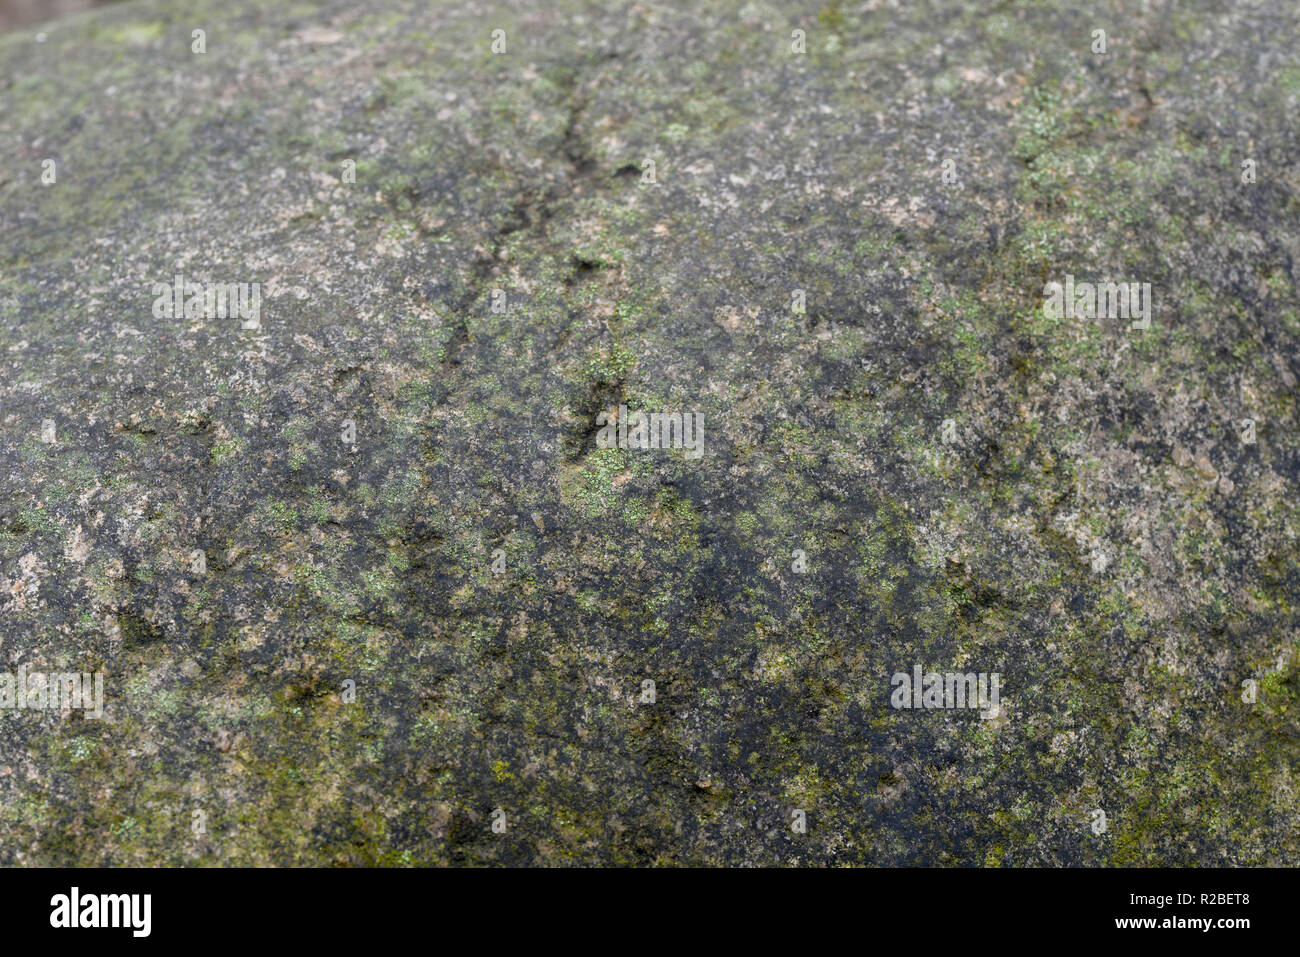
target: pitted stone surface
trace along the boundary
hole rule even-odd
[[[241,2],[129,0],[0,39],[0,668],[104,673],[104,717],[0,711],[0,861],[9,864],[1287,864],[1300,852],[1297,424],[1300,68],[1294,3],[1125,3],[901,3]],[[999,713],[891,707],[892,676],[914,669],[1000,674]],[[1044,313],[1044,284],[1066,278],[1151,283],[1151,325]],[[705,454],[600,447],[598,417],[620,407],[702,415]],[[155,288],[179,274],[196,283],[260,283],[260,329],[233,319],[157,316]]]

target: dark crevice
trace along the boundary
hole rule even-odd
[[[581,120],[587,108],[588,96],[581,88],[579,73],[567,70],[558,81],[568,107],[558,149],[567,167],[560,181],[539,189],[526,190],[511,205],[490,237],[488,254],[475,262],[465,294],[452,304],[451,311],[457,322],[444,349],[444,365],[460,365],[459,353],[469,340],[468,313],[489,289],[505,261],[504,252],[508,241],[518,234],[531,232],[541,239],[549,235],[552,221],[557,217],[562,201],[581,191],[583,179],[589,177],[597,168],[597,162],[581,131]],[[579,278],[590,275],[605,264],[574,255],[562,284],[566,290]]]

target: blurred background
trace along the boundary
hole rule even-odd
[[[7,32],[23,27],[32,25],[86,9],[104,1],[102,0],[0,0],[0,33]]]

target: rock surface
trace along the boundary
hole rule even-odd
[[[0,711],[0,862],[8,864],[1295,864],[1300,847],[1298,342],[1300,8],[1291,2],[962,2],[660,3],[131,0],[0,39],[0,670],[104,673],[104,715]],[[998,712],[892,708],[892,676],[914,668],[1001,675]],[[1043,286],[1069,277],[1151,283],[1151,322],[1048,316]],[[598,418],[618,408],[702,414],[705,454],[600,447]],[[260,329],[233,319],[156,317],[154,287],[180,273],[193,282],[261,283]]]

